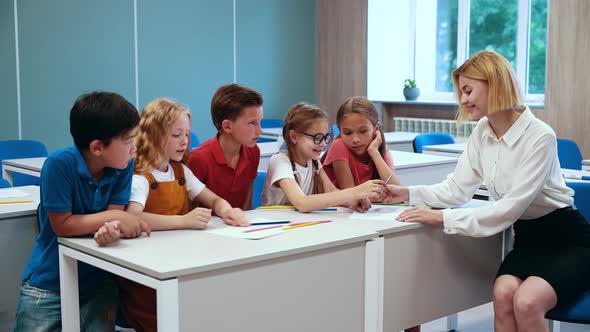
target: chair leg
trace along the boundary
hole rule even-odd
[[[457,313],[447,316],[447,331],[456,331],[458,326],[458,314]]]
[[[549,330],[551,332],[560,332],[560,321],[550,320],[548,320]]]

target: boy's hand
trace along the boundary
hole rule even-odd
[[[114,220],[110,222],[107,222],[95,233],[94,238],[95,242],[100,246],[105,246],[115,241],[121,237],[121,233],[119,229],[120,225],[120,220]]]
[[[184,221],[188,228],[193,229],[206,229],[208,225],[208,221],[211,219],[212,209],[202,208],[199,207],[194,209],[185,215],[184,216]]]
[[[151,232],[151,228],[144,220],[137,216],[127,212],[121,211],[120,221],[119,228],[123,238],[132,238],[139,237],[144,232],[149,236]]]
[[[224,221],[227,225],[234,226],[248,226],[251,224],[247,221],[245,213],[240,209],[238,208],[232,208],[224,211],[221,217],[222,217]]]
[[[368,199],[380,197],[385,189],[385,183],[381,180],[369,180],[364,183],[359,185],[354,188],[355,197],[354,198],[358,200],[361,199],[370,198]]]

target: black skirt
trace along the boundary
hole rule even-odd
[[[554,289],[557,295],[559,303],[568,303],[574,301],[581,295],[590,288],[590,226],[576,208],[567,207],[559,209],[539,218],[530,220],[518,220],[514,225],[514,245],[500,266],[497,276],[506,275],[513,275],[523,280],[531,276],[537,276],[548,282]]]

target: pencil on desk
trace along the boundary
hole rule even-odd
[[[34,201],[30,200],[12,200],[8,201],[0,201],[0,204],[5,204],[22,203],[31,203]]]
[[[258,222],[250,223],[250,226],[254,226],[271,225],[284,224],[288,224],[291,222],[289,221],[273,221],[269,222]]]
[[[287,226],[283,227],[283,230],[288,230],[296,228],[314,225],[330,222],[332,221],[330,220],[322,220],[320,221],[313,221],[305,222],[293,223]]]
[[[291,210],[296,209],[292,206],[284,205],[274,205],[270,206],[261,206],[256,209],[280,209]]]
[[[283,227],[283,225],[272,225],[274,226],[263,227],[254,229],[244,230],[243,233],[248,233],[258,231],[266,230],[276,228]]]

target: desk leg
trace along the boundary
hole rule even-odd
[[[78,279],[77,260],[63,254],[62,246],[60,244],[59,249],[60,284],[61,306],[62,330],[66,332],[71,331],[80,331],[79,300]]]
[[[7,181],[12,185],[13,185],[13,178],[12,174],[13,172],[6,169],[6,166],[3,166],[2,169],[2,178],[3,178]]]
[[[156,290],[157,292],[157,319],[158,331],[169,331],[176,332],[180,330],[179,321],[179,294],[178,279],[172,279],[170,280],[162,281],[158,286]]]
[[[383,311],[384,289],[384,237],[380,237],[366,242],[365,271],[365,332],[383,332]]]

